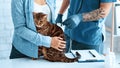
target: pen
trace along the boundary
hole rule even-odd
[[[86,62],[95,62],[99,60],[96,59],[87,59]]]
[[[82,62],[104,62],[104,60],[92,59],[88,59],[84,60],[80,60],[78,61],[79,63]]]
[[[97,57],[90,51],[89,52],[93,57]]]

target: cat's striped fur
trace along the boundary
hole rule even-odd
[[[37,28],[38,33],[42,34],[46,36],[55,37],[53,36],[58,36],[64,39],[65,41],[64,33],[62,29],[58,26],[55,24],[51,24],[51,23],[47,21],[47,15],[42,13],[33,13],[35,25],[36,25],[36,30]],[[51,47],[49,48],[42,46],[40,46],[39,49],[39,56],[42,55],[43,55],[45,59],[53,62],[73,62],[77,61],[80,57],[80,54],[78,53],[76,53],[77,57],[73,58],[69,58],[65,56],[64,51],[59,51]]]

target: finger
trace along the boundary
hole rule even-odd
[[[65,44],[61,44],[60,47],[61,48],[65,48],[67,46]]]
[[[59,46],[58,47],[58,48],[63,50],[64,49],[66,48],[65,45],[61,45]]]
[[[58,38],[59,40],[63,40],[63,38],[59,37]]]
[[[63,44],[66,44],[66,41],[62,41],[59,43]]]
[[[62,51],[64,51],[66,49],[64,48],[58,48]]]
[[[65,49],[66,48],[62,46],[58,47],[61,49]]]
[[[62,51],[64,50],[58,47],[57,50]]]

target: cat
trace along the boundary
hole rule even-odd
[[[33,16],[34,20],[37,31],[39,33],[43,35],[53,37],[57,36],[63,38],[65,41],[64,33],[61,27],[60,27],[55,24],[51,24],[51,23],[47,21],[47,15],[42,13],[35,13],[34,11]],[[42,55],[45,57],[43,58],[49,61],[56,62],[73,62],[78,61],[78,60],[81,56],[77,51],[76,53],[76,57],[74,58],[67,58],[64,53],[66,52],[64,51],[59,51],[51,47],[50,48],[42,46],[41,45],[38,49],[38,53],[40,57]]]

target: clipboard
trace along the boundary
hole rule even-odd
[[[105,60],[104,56],[98,53],[96,50],[71,50],[71,52],[73,56],[76,57],[76,54],[75,53],[78,52],[81,55],[81,58],[78,59],[78,61],[80,64],[81,62],[104,62]],[[90,53],[90,52],[92,52]],[[93,53],[91,54],[91,53]],[[95,55],[93,56],[93,55]]]

